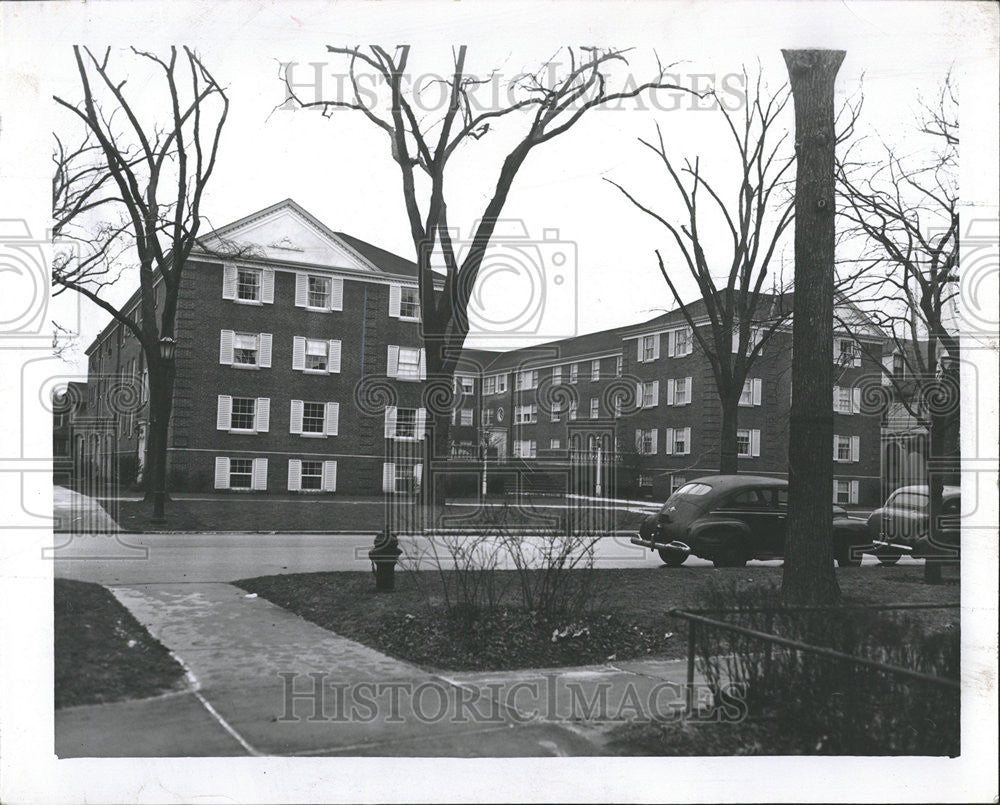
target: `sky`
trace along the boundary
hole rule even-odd
[[[781,47],[822,46],[848,51],[837,81],[837,105],[863,90],[865,101],[859,135],[917,151],[924,146],[912,136],[920,98],[933,97],[948,70],[979,70],[992,54],[968,46],[978,10],[976,4],[902,3],[583,3],[579,4],[445,3],[182,5],[190,15],[171,14],[164,5],[141,3],[122,5],[97,2],[47,20],[46,60],[22,54],[42,97],[53,92],[71,99],[81,97],[69,44],[113,45],[112,54],[133,91],[144,91],[145,76],[122,44],[133,39],[132,20],[144,20],[143,48],[163,50],[172,41],[193,44],[227,90],[231,104],[218,164],[202,204],[209,226],[220,226],[288,197],[294,199],[334,230],[347,232],[402,255],[413,257],[397,167],[390,159],[387,138],[359,114],[341,111],[329,120],[312,111],[276,109],[285,98],[278,65],[293,63],[293,79],[308,98],[316,74],[322,82],[312,95],[335,96],[343,64],[325,53],[325,45],[363,42],[410,43],[414,81],[447,71],[453,43],[469,44],[468,71],[482,75],[498,70],[496,85],[549,59],[566,43],[593,43],[630,49],[628,75],[644,81],[660,58],[683,86],[721,88],[726,103],[740,103],[744,67],[774,92],[787,80]],[[540,307],[539,315],[522,332],[469,342],[481,346],[512,346],[636,322],[672,307],[672,300],[653,252],[659,248],[686,298],[695,291],[666,230],[633,208],[609,181],[615,181],[667,216],[678,214],[677,197],[655,155],[638,142],[661,130],[670,155],[680,160],[698,158],[703,173],[726,188],[733,150],[721,114],[697,98],[661,93],[609,110],[591,112],[569,132],[535,149],[518,175],[503,214],[511,219],[484,265],[477,296],[484,329],[523,308]],[[451,164],[448,186],[450,220],[460,238],[467,236],[481,212],[503,157],[505,130],[497,125],[489,135],[464,147]],[[89,303],[58,298],[51,309],[52,319],[82,335],[67,357],[74,368],[83,369],[82,350],[109,317]],[[551,279],[553,251],[571,255],[570,265],[545,299],[526,299],[526,271]],[[47,104],[46,115],[54,131],[71,131],[70,115]],[[775,270],[792,271],[790,231],[776,258]],[[135,287],[134,273],[127,272],[111,296],[123,301]],[[438,112],[433,83],[423,93],[429,118]],[[34,22],[28,8],[10,27]],[[780,123],[792,127],[791,103]],[[514,263],[523,267],[521,276],[503,270]],[[533,247],[547,233],[557,243]]]

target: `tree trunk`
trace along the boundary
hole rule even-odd
[[[149,405],[150,419],[148,431],[147,463],[148,479],[144,499],[155,503],[161,492],[165,498],[167,491],[167,464],[169,423],[172,411],[172,396],[174,377],[173,367],[166,365],[161,360],[149,365]]]
[[[721,420],[720,449],[720,474],[738,474],[738,467],[737,433],[738,427],[738,398],[727,399],[725,395],[721,395],[720,400],[722,409]]]
[[[844,51],[800,50],[783,51],[794,99],[797,170],[795,198],[795,253],[792,379],[793,392],[789,439],[789,509],[782,588],[782,597],[787,604],[835,604],[840,594],[834,570],[832,538],[833,428],[832,394],[833,376],[834,194],[834,85],[837,72],[845,55]]]

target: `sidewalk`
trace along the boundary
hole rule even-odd
[[[56,712],[56,747],[59,757],[84,756],[341,755],[473,757],[601,755],[604,734],[624,719],[636,715],[626,702],[647,700],[659,684],[661,704],[676,705],[686,669],[683,662],[640,661],[591,667],[494,673],[434,673],[388,656],[308,622],[258,597],[225,583],[177,583],[112,588],[115,595],[156,638],[166,645],[189,671],[190,691],[143,701],[73,708]]]

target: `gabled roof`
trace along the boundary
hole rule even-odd
[[[416,277],[418,271],[417,266],[414,262],[355,237],[336,231],[335,235],[345,242],[370,262],[379,268],[390,273],[408,275]]]

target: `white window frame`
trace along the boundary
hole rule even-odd
[[[558,438],[551,438],[550,441],[550,450],[557,450],[561,449],[561,440]]]
[[[861,367],[861,351],[860,344],[857,339],[846,337],[836,337],[834,340],[834,365],[842,367],[850,366],[857,367]],[[845,353],[844,348],[845,343],[850,345],[849,351]],[[844,359],[849,355],[849,360]]]
[[[599,398],[595,397],[590,399],[590,419],[599,419]]]
[[[659,388],[659,380],[654,381],[641,381],[637,383],[637,407],[641,409],[647,409],[657,407],[660,399]],[[646,402],[648,398],[651,402]]]
[[[552,368],[552,385],[562,385],[562,366],[556,366]]]
[[[572,363],[569,367],[569,384],[577,384],[579,377],[579,367],[577,363]]]
[[[255,458],[220,456],[215,457],[215,474],[214,489],[231,489],[251,491],[267,491],[267,473],[268,459],[259,457]],[[233,468],[232,461],[250,461],[250,487],[233,487],[232,482]]]
[[[395,345],[387,345],[387,377],[409,382],[418,382],[426,379],[426,354],[424,348],[406,347]],[[405,352],[409,354],[416,353],[416,374],[409,372],[400,375],[401,356]],[[412,365],[414,361],[408,360],[406,365]]]
[[[537,388],[538,380],[538,370],[522,370],[517,372],[515,379],[515,390],[520,391],[533,390]]]
[[[833,446],[833,458],[836,463],[858,463],[860,460],[860,437],[857,435],[852,435],[846,436],[835,434]],[[846,457],[841,457],[841,447],[845,448]]]
[[[474,410],[471,408],[465,408],[460,410],[460,425],[464,427],[473,426],[474,424]]]
[[[689,455],[691,451],[691,440],[692,436],[690,427],[684,428],[665,428],[665,453],[668,455]],[[683,449],[678,449],[678,443],[683,443]]]
[[[577,419],[578,411],[578,402],[574,400],[569,402],[568,419],[570,421],[574,421]]]
[[[744,384],[738,404],[741,407],[755,407],[761,405],[762,393],[762,380],[759,378],[746,378]]]
[[[234,397],[230,395],[218,395],[217,408],[217,429],[231,433],[244,434],[268,433],[269,427],[269,414],[270,398],[262,397],[257,398],[245,397]],[[253,426],[249,428],[236,428],[232,427],[233,415],[233,403],[235,399],[253,401]]]
[[[834,479],[833,484],[833,503],[837,505],[857,505],[858,501],[859,485],[859,481],[847,479]],[[847,500],[841,500],[840,496],[843,488]]]
[[[537,423],[537,404],[528,404],[515,407],[515,424],[533,424]]]
[[[391,283],[389,287],[389,315],[402,321],[417,322],[421,321],[421,312],[419,294],[419,287],[408,285],[405,286],[399,283]],[[416,294],[415,304],[417,313],[404,315],[402,312],[403,308],[403,290],[407,289],[408,295],[412,293]]]
[[[685,377],[683,378],[671,378],[667,380],[666,393],[666,405],[679,406],[691,404],[692,398],[692,377]],[[684,393],[683,399],[679,392],[678,386],[680,386]]]
[[[656,455],[658,451],[658,428],[650,429],[637,429],[635,433],[635,444],[637,453],[641,455]]]
[[[760,429],[737,429],[737,454],[739,458],[755,458],[760,456]],[[741,438],[745,438],[746,442],[746,451],[742,451],[740,445]]]
[[[667,345],[668,357],[681,357],[692,354],[693,348],[693,334],[689,326],[685,326],[670,330],[666,333],[667,337]],[[678,346],[678,339],[683,335],[684,339]]]
[[[600,364],[600,359],[595,359],[591,361],[591,382],[599,381],[601,379]]]
[[[659,333],[638,336],[637,342],[638,346],[637,351],[637,362],[644,363],[654,361],[659,359],[659,353],[660,337]]]

